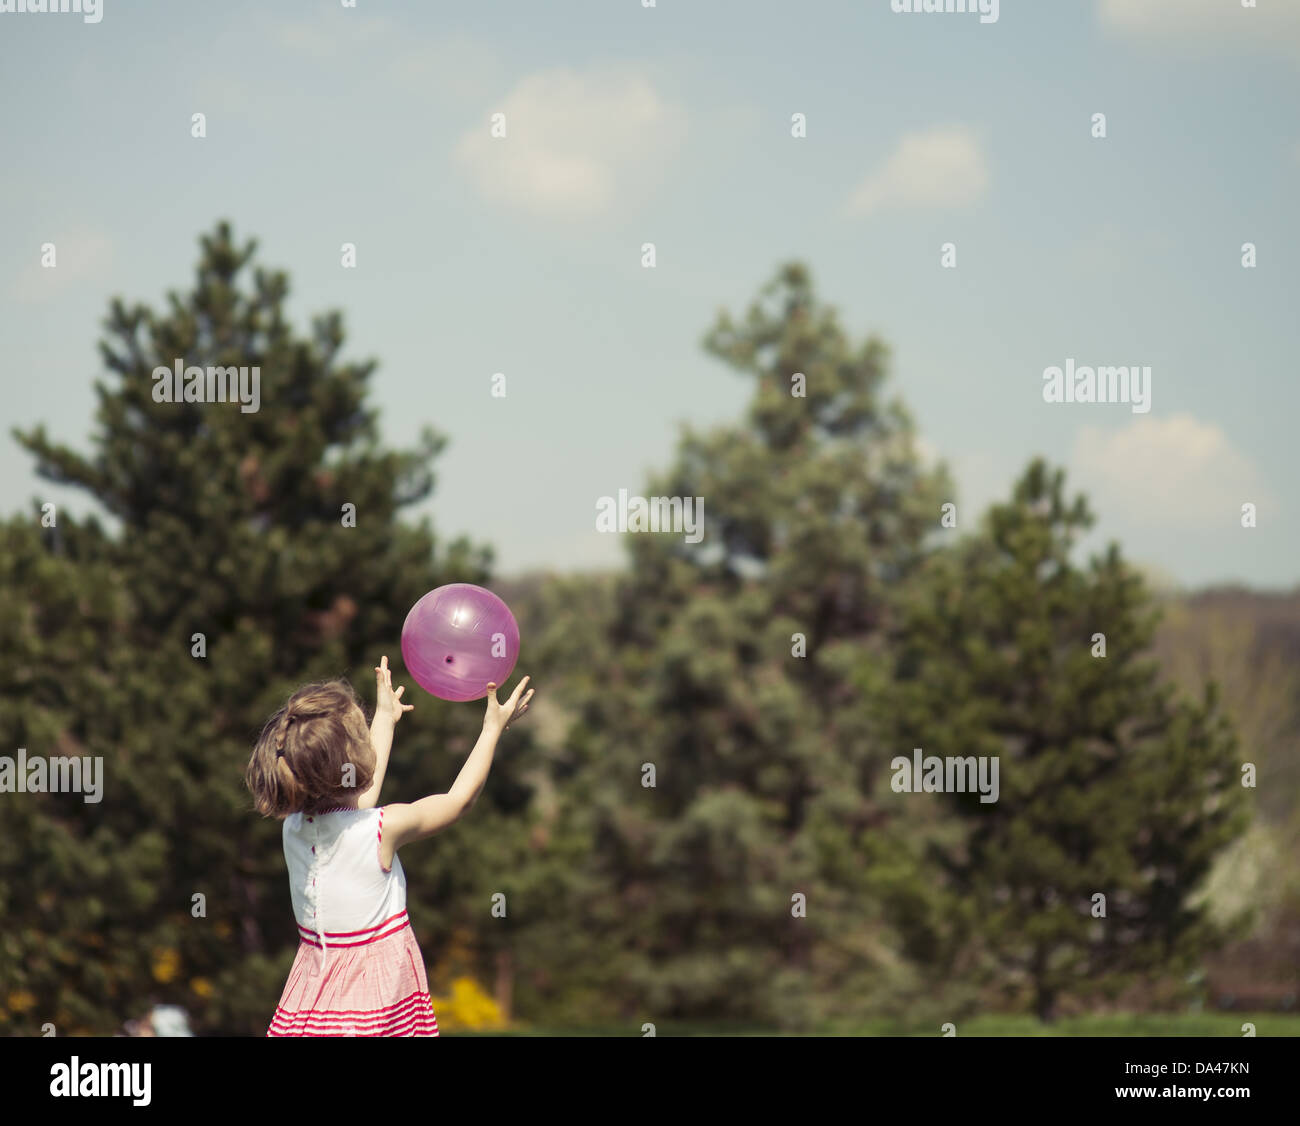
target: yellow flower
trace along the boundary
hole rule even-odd
[[[214,991],[211,983],[207,978],[198,977],[193,979],[190,984],[193,991],[201,997],[208,997],[212,995]]]
[[[152,971],[154,979],[162,983],[170,982],[176,975],[179,969],[180,961],[178,953],[172,949],[155,949],[153,953],[154,960],[152,966]]]
[[[33,1008],[36,1004],[36,997],[27,990],[17,990],[9,994],[7,998],[7,1006],[12,1012],[21,1013]]]
[[[454,980],[450,997],[434,998],[433,1006],[438,1018],[439,1026],[451,1028],[459,1027],[472,1028],[501,1027],[505,1024],[498,1003],[482,989],[474,979],[464,976]]]

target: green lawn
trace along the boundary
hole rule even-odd
[[[1032,1016],[996,1015],[978,1017],[957,1023],[957,1036],[1037,1036],[1152,1037],[1158,1036],[1241,1037],[1243,1024],[1254,1023],[1257,1036],[1300,1036],[1300,1014],[1234,1014],[1205,1012],[1180,1014],[1117,1014],[1077,1017],[1045,1025]],[[586,1027],[519,1026],[508,1031],[476,1032],[448,1029],[446,1035],[573,1036],[642,1036],[639,1023],[634,1025]],[[759,1036],[792,1035],[776,1030],[745,1026],[663,1023],[656,1025],[657,1036]],[[828,1027],[810,1034],[817,1035],[870,1036],[939,1036],[940,1028],[918,1028],[880,1021],[852,1026]]]

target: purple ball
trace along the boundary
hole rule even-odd
[[[502,687],[515,666],[519,650],[519,628],[509,607],[493,593],[476,585],[460,583],[442,586],[426,594],[409,611],[402,630],[401,647],[405,666],[417,683],[434,696],[447,701],[460,702],[486,698],[489,680]]]
[[[490,591],[470,583],[453,583],[431,591],[413,605],[402,628],[402,661],[421,688],[442,700],[458,702],[486,698],[489,679],[502,688],[519,658],[519,626],[508,606]]]

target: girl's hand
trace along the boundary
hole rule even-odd
[[[376,717],[382,715],[390,718],[394,724],[400,719],[402,714],[413,709],[413,705],[401,703],[401,697],[404,691],[404,686],[393,691],[390,672],[386,655],[381,658],[381,666],[374,668],[377,675]]]
[[[484,722],[484,728],[500,733],[507,729],[511,722],[526,712],[533,694],[531,689],[521,699],[521,695],[530,678],[525,676],[519,683],[511,696],[503,706],[496,698],[496,682],[488,682],[487,707]]]

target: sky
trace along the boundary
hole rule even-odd
[[[1099,518],[1086,549],[1117,538],[1128,558],[1187,588],[1226,582],[1292,589],[1300,577],[1300,511],[1295,500],[1300,152],[1300,2],[1276,0],[1003,0],[995,14],[907,11],[901,0],[480,0],[476,3],[289,0],[213,4],[104,0],[100,16],[20,11],[0,0],[0,340],[3,344],[0,512],[29,511],[34,498],[88,511],[83,495],[44,483],[9,431],[43,422],[55,438],[86,450],[93,427],[102,322],[113,296],[157,307],[192,283],[199,238],[223,218],[259,243],[259,264],[289,272],[294,325],[335,308],[345,315],[348,359],[377,359],[371,390],[386,443],[408,446],[426,424],[449,436],[426,512],[439,533],[494,544],[498,575],[621,565],[622,537],[596,531],[596,504],[671,464],[681,423],[707,428],[740,420],[752,385],[699,347],[718,309],[741,313],[785,260],[801,260],[855,342],[876,334],[893,350],[888,390],[912,410],[927,458],[949,463],[960,527],[969,527],[1037,454],[1063,468]],[[1068,365],[1150,367],[1150,409],[1133,402],[1045,402],[1045,370]],[[57,267],[41,267],[42,244],[56,244]],[[356,244],[356,269],[341,266],[342,244]],[[207,137],[191,136],[192,114],[205,114]],[[655,244],[655,268],[642,267],[642,244]],[[1256,527],[1242,527],[1242,505],[1255,505]],[[493,114],[504,114],[506,136],[492,137]],[[491,395],[494,374],[505,374],[506,396]]]

